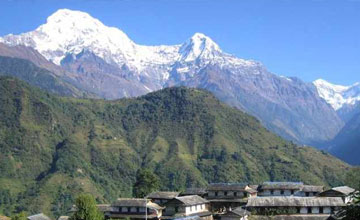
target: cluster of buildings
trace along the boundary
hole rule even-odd
[[[337,187],[327,190],[322,186],[306,185],[300,182],[265,182],[259,185],[221,183],[211,184],[206,188],[192,188],[188,189],[184,192],[155,192],[151,193],[145,198],[120,198],[111,204],[102,204],[97,207],[103,212],[106,219],[122,219],[139,220],[143,219],[162,220],[211,220],[215,219],[224,220],[271,219],[288,219],[335,219],[334,214],[344,206],[351,201],[351,195],[355,190],[346,186]],[[69,217],[62,216],[59,220],[65,220]]]

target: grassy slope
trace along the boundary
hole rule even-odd
[[[99,202],[108,202],[120,196],[131,196],[131,187],[135,180],[136,171],[142,167],[150,167],[160,176],[164,190],[180,190],[190,186],[203,186],[210,182],[245,182],[256,183],[267,180],[301,180],[307,183],[316,184],[335,185],[343,183],[345,173],[349,166],[325,153],[306,147],[298,147],[265,130],[256,119],[235,109],[222,104],[211,94],[202,90],[181,88],[169,88],[134,99],[124,99],[116,101],[91,100],[57,97],[41,91],[13,78],[0,77],[0,209],[6,213],[25,209],[32,213],[41,212],[55,215],[64,214],[72,203],[75,196],[81,192],[90,192],[96,196]],[[10,196],[12,201],[3,201]]]

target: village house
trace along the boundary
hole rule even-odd
[[[343,199],[344,203],[348,203],[351,202],[352,198],[351,199],[351,194],[355,192],[355,189],[352,188],[347,186],[342,186],[338,187],[335,187],[333,188],[320,193],[319,196],[322,197],[339,197]]]
[[[106,204],[98,205],[99,210],[103,212],[106,219],[122,219],[126,218],[131,219],[159,219],[161,218],[164,207],[162,207],[148,199],[128,198],[119,198],[114,202],[110,205]]]
[[[209,210],[209,201],[201,197],[196,195],[191,195],[193,196],[184,196],[176,197],[165,204],[166,208],[164,211],[164,215],[161,219],[174,219],[187,217],[192,216],[197,216],[201,218],[203,220],[211,220],[213,219],[212,214]]]
[[[197,195],[204,198],[207,196],[207,192],[206,188],[187,188],[185,191],[180,194],[181,196],[196,195]]]
[[[316,196],[324,190],[324,187],[322,186],[309,185],[305,185],[301,182],[265,182],[258,186],[258,196],[292,196],[311,197]]]
[[[271,196],[269,197],[261,197],[249,198],[248,202],[246,206],[247,210],[251,211],[258,215],[295,215],[300,214],[305,215],[312,215],[314,214],[319,215],[329,216],[334,213],[346,204],[344,202],[341,197],[307,197],[285,196]]]
[[[257,196],[257,191],[246,184],[238,183],[215,183],[209,185],[207,189],[208,194],[205,198],[211,202],[212,211],[216,213],[224,213],[227,209],[239,207],[247,203],[248,198]]]
[[[146,198],[150,199],[151,201],[160,205],[162,205],[173,199],[178,196],[179,196],[180,193],[178,192],[152,192],[154,193],[150,193]]]
[[[220,216],[221,220],[247,220],[249,215],[251,214],[250,212],[240,207],[239,207],[235,209],[230,209],[224,214]]]

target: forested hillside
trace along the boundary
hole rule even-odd
[[[132,189],[137,171],[144,167],[150,168],[161,180],[163,190],[179,190],[193,186],[204,186],[210,182],[242,182],[257,183],[267,180],[303,181],[310,184],[338,185],[343,183],[349,166],[328,154],[309,147],[299,147],[267,131],[255,118],[222,103],[211,94],[203,90],[182,88],[169,88],[137,98],[111,101],[58,97],[42,91],[14,78],[0,77],[0,194],[1,211],[8,215],[12,212],[26,210],[32,213],[42,212],[54,215],[65,214],[79,192],[90,192],[97,197],[98,202],[109,202],[120,196],[131,196]]]

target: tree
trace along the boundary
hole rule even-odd
[[[27,216],[26,212],[23,211],[11,217],[11,220],[27,220]]]
[[[336,216],[339,217],[344,220],[356,220],[360,219],[360,192],[356,191],[358,192],[353,193],[352,198],[353,196],[353,201],[337,213]]]
[[[360,190],[360,167],[353,167],[347,172],[345,182],[346,185],[351,187],[357,190]]]
[[[154,174],[151,170],[147,169],[140,169],[137,173],[136,177],[136,181],[133,187],[133,195],[138,198],[143,198],[149,194],[150,193],[159,189],[160,187],[160,180],[158,176]]]
[[[76,199],[75,203],[76,209],[75,213],[71,216],[70,220],[103,220],[104,216],[102,212],[100,212],[96,206],[96,202],[92,195],[86,194],[82,194]]]

